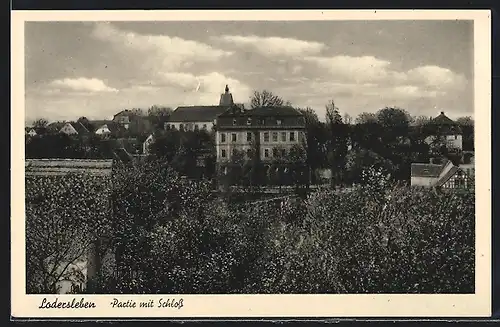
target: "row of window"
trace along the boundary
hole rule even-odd
[[[270,142],[270,134],[272,137],[272,141],[277,143],[279,139],[282,143],[287,141],[287,138],[290,142],[294,142],[296,139],[296,133],[292,131],[293,132],[288,132],[288,138],[287,137],[287,132],[273,132],[272,133],[268,132],[264,132],[263,135],[263,141],[266,142]],[[220,141],[221,143],[225,143],[227,141],[226,134],[227,133],[220,133]],[[253,137],[253,133],[251,132],[247,132],[246,135],[246,141],[248,142],[252,141]],[[231,142],[237,142],[238,140],[238,134],[236,133],[231,133]]]
[[[273,157],[278,157],[276,156],[281,155],[282,157],[286,156],[287,152],[285,148],[279,148],[281,149],[273,148],[272,151],[268,148],[264,148],[262,153],[265,158],[270,158],[271,152]],[[228,158],[228,154],[226,149],[221,149],[221,157],[224,158]],[[247,149],[246,152],[246,157],[250,159],[252,156],[252,149]],[[238,149],[233,149],[233,157],[236,153]]]
[[[265,125],[266,121],[264,118],[260,118],[262,119],[259,119],[259,124],[261,125]],[[282,125],[283,122],[282,119],[276,119],[276,125]],[[248,125],[252,125],[252,118],[248,117],[246,123]],[[233,126],[235,126],[239,123],[237,123],[237,119],[233,119]]]
[[[196,130],[194,131],[200,130],[200,125],[201,125],[201,129],[206,130],[207,128],[207,124],[185,124],[180,124],[179,126],[179,130],[183,131],[186,130]],[[168,129],[176,129],[176,128],[174,124],[167,124],[166,127]]]

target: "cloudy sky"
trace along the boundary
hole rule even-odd
[[[42,117],[52,120],[71,120],[83,116],[93,119],[108,118],[121,109],[136,107],[146,108],[152,105],[163,105],[175,108],[180,105],[216,105],[227,83],[236,102],[247,103],[253,90],[267,89],[298,106],[316,109],[320,118],[324,117],[326,103],[333,98],[342,112],[355,116],[364,111],[373,112],[387,106],[398,106],[415,115],[436,115],[443,110],[451,117],[473,115],[473,23],[465,21],[406,21],[220,22],[31,22],[25,24],[25,66],[26,122]]]

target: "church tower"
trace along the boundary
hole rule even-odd
[[[227,84],[225,88],[225,93],[221,94],[219,105],[222,106],[231,106],[234,104],[232,95],[229,91],[229,88]]]

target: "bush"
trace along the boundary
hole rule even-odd
[[[100,276],[100,292],[109,293],[389,293],[474,293],[474,193],[443,193],[392,185],[375,171],[366,171],[365,184],[345,193],[326,188],[309,194],[305,200],[295,199],[286,200],[278,206],[271,202],[262,202],[256,205],[236,206],[213,194],[208,182],[183,180],[171,169],[157,162],[148,162],[133,168],[123,167],[115,172],[112,185],[113,213],[111,224],[116,266]],[[95,196],[100,185],[73,180],[56,186],[38,182],[27,185],[28,214],[31,218],[28,227],[28,259],[34,262],[37,257],[33,241],[39,226],[47,229],[43,218],[55,214],[62,219],[76,214],[82,221],[93,214],[80,208],[96,207],[103,198]],[[77,195],[73,185],[80,185],[90,196]],[[35,195],[51,200],[41,208]],[[38,280],[32,272],[28,280]],[[26,264],[29,271],[34,265]],[[88,224],[80,228],[90,228]]]

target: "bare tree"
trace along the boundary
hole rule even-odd
[[[251,108],[264,107],[272,107],[287,106],[291,106],[291,103],[289,101],[285,101],[280,97],[267,90],[261,91],[254,91],[251,99],[250,104]]]
[[[343,116],[343,120],[345,124],[350,124],[348,125],[352,124],[353,120],[352,116],[351,116],[347,113],[346,112]]]

